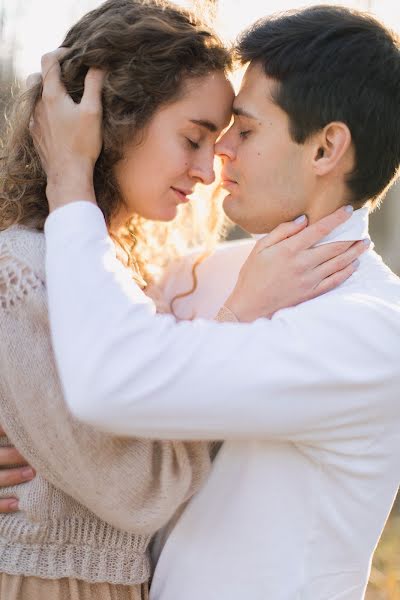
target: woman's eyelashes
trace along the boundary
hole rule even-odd
[[[246,139],[249,135],[252,132],[249,130],[245,130],[243,131],[239,131],[239,137],[242,139]]]
[[[200,144],[187,137],[186,139],[189,144],[189,145],[192,149],[196,150],[200,148]]]

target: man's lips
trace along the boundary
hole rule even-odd
[[[225,176],[222,176],[221,181],[221,187],[225,189],[231,189],[237,186],[238,186],[238,182],[233,179],[229,178]]]
[[[238,183],[236,179],[225,171],[223,170],[222,169],[221,176],[221,183],[222,187],[229,186],[233,184],[238,185]]]

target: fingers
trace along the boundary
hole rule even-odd
[[[43,160],[42,158],[40,145],[41,139],[40,124],[41,118],[41,114],[43,110],[43,104],[41,98],[37,103],[35,107],[34,112],[30,119],[29,124],[29,130],[37,152],[43,164]]]
[[[17,449],[11,446],[6,447],[0,447],[0,466],[4,467],[4,466],[8,467],[12,465],[23,466],[28,464],[24,457],[19,453]]]
[[[18,511],[18,500],[15,498],[9,498],[7,499],[0,499],[0,513],[10,513]]]
[[[353,212],[353,208],[350,206],[346,206],[339,209],[333,213],[313,224],[287,242],[294,251],[298,251],[310,248],[327,236],[339,226],[347,221],[351,216]]]
[[[315,274],[320,282],[334,274],[342,271],[348,267],[353,266],[353,272],[357,269],[358,265],[357,260],[367,249],[370,243],[368,239],[368,245],[365,240],[355,243],[345,252],[325,262],[315,269]]]
[[[42,77],[41,73],[32,73],[27,77],[26,82],[26,87],[27,89],[31,89],[33,88],[42,82]]]
[[[59,48],[58,49],[43,56],[41,60],[43,83],[43,98],[51,99],[66,94],[65,88],[61,81],[61,74],[60,61],[67,53],[69,49]]]
[[[288,238],[302,231],[306,227],[308,222],[306,217],[302,216],[294,221],[288,222],[283,223],[277,226],[272,232],[261,239],[257,242],[256,247],[258,251],[261,251],[283,241]]]
[[[357,266],[352,263],[344,269],[335,273],[321,281],[321,283],[314,288],[314,293],[312,297],[317,297],[330,291],[336,288],[347,280],[356,270]]]
[[[4,469],[0,470],[0,487],[6,487],[13,486],[30,481],[35,477],[35,471],[30,467],[20,467],[18,468],[8,469]]]
[[[94,68],[90,68],[85,78],[84,91],[81,101],[81,107],[85,109],[87,112],[97,114],[101,112],[102,106],[101,98],[102,90],[105,74],[105,72],[99,69]]]
[[[11,446],[0,446],[0,467],[21,466],[27,466],[28,464],[26,460],[18,451],[15,447]],[[0,424],[0,437],[8,435]]]
[[[315,268],[331,259],[336,257],[346,252],[350,248],[354,245],[354,241],[347,241],[343,242],[329,243],[304,251],[303,253],[306,258],[306,265],[312,268]]]

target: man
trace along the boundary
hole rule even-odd
[[[207,483],[186,509],[164,547],[152,584],[153,600],[254,599],[362,599],[371,557],[398,488],[400,438],[400,372],[398,361],[400,346],[400,283],[371,249],[362,257],[360,268],[345,284],[326,295],[247,326],[200,321],[177,324],[171,317],[157,316],[131,281],[124,281],[125,296],[112,271],[115,260],[107,247],[104,221],[96,206],[84,201],[91,180],[74,179],[74,197],[70,197],[71,175],[64,185],[62,174],[48,195],[52,213],[46,225],[48,254],[47,277],[54,344],[68,405],[79,419],[120,435],[199,439],[226,439]],[[229,216],[252,233],[264,233],[298,214],[307,214],[311,222],[350,202],[357,209],[351,219],[329,239],[362,239],[366,235],[369,206],[377,203],[393,180],[400,163],[400,55],[397,39],[370,17],[341,8],[317,7],[264,20],[242,36],[239,54],[250,65],[234,107],[235,121],[216,146],[224,161],[225,210]],[[253,320],[236,293],[226,303],[233,319]],[[114,319],[124,314],[123,332]],[[69,289],[80,289],[79,298],[70,296]],[[102,304],[96,299],[101,285]]]

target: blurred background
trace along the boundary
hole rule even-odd
[[[28,74],[40,70],[40,58],[42,54],[59,46],[67,29],[87,11],[101,4],[101,0],[0,0],[0,134],[4,123],[5,108]],[[400,3],[394,0],[347,0],[340,2],[328,2],[299,0],[176,0],[177,4],[208,11],[221,35],[227,41],[232,42],[239,32],[259,17],[278,11],[314,4],[340,4],[372,12],[391,28],[400,32]],[[400,600],[400,520],[398,508],[395,507],[376,552],[367,595],[367,600]],[[371,218],[371,233],[378,251],[393,270],[400,274],[400,185],[396,184],[389,193],[381,208],[374,212]],[[234,231],[233,236],[241,234]]]

